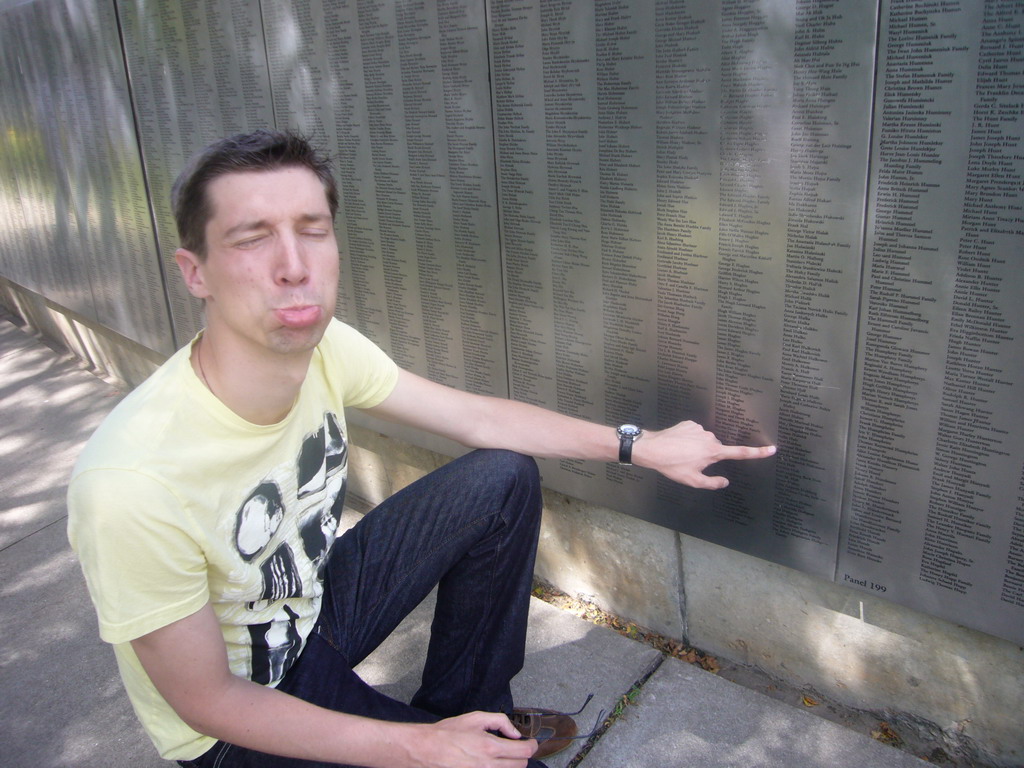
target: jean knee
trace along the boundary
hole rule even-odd
[[[516,496],[515,506],[523,506],[529,511],[536,509],[538,515],[541,507],[540,474],[537,463],[533,457],[504,449],[480,449],[464,458],[472,462],[472,471],[477,479],[484,479],[491,484],[492,489],[503,495],[507,504]]]
[[[496,477],[505,478],[510,481],[512,485],[522,484],[529,487],[540,487],[540,475],[538,465],[533,457],[513,451],[504,449],[483,449],[476,452],[478,460],[486,463],[485,471]]]

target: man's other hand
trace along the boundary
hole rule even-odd
[[[473,712],[444,720],[434,724],[413,726],[422,730],[420,737],[410,741],[417,747],[411,756],[410,764],[422,768],[525,768],[538,746],[535,740],[521,738],[518,731],[503,713]]]

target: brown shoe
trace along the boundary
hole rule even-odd
[[[541,759],[567,748],[578,732],[578,728],[572,716],[554,710],[515,708],[509,719],[525,738],[532,738],[538,741],[538,751],[532,756]]]

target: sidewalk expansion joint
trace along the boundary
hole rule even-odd
[[[625,712],[628,707],[635,703],[646,683],[669,657],[664,654],[659,654],[648,668],[617,701],[615,707],[592,736],[588,739],[581,749],[568,764],[565,768],[577,768],[605,734]]]
[[[34,536],[41,533],[58,524],[62,523],[67,524],[67,515],[64,514],[39,528],[35,529],[11,542],[4,546],[0,547],[0,553],[4,552],[9,549]]]

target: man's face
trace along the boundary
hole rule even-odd
[[[334,312],[338,277],[338,252],[330,212],[322,184],[312,171],[299,166],[275,170],[231,173],[216,178],[206,189],[213,213],[206,227],[207,256],[204,262],[189,251],[178,250],[177,258],[191,293],[205,300],[208,333],[257,353],[264,350],[286,354],[311,350],[319,341]]]

